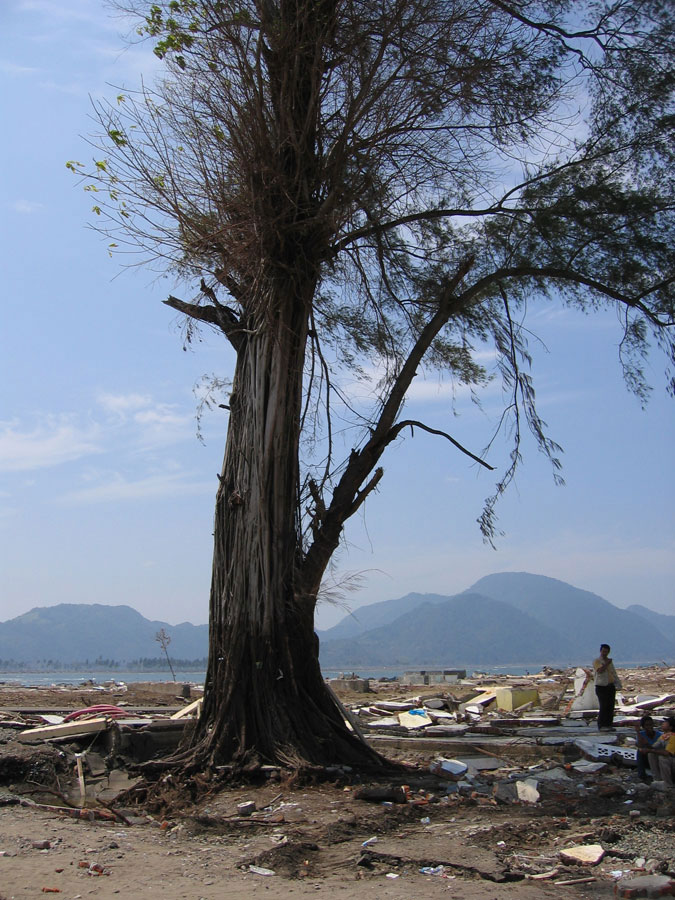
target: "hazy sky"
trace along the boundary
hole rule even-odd
[[[160,302],[175,286],[146,270],[124,271],[101,237],[87,228],[91,199],[64,166],[67,160],[89,161],[90,97],[110,97],[151,77],[158,65],[148,48],[123,49],[123,24],[95,0],[1,0],[0,99],[3,126],[1,203],[3,232],[0,247],[3,288],[0,431],[0,621],[37,607],[65,602],[132,605],[146,617],[171,622],[207,622],[213,504],[225,437],[225,413],[208,414],[203,424],[205,445],[197,441],[195,386],[203,374],[230,375],[232,356],[223,342],[207,335],[185,352],[176,315]],[[504,536],[495,550],[484,544],[475,521],[496,479],[441,440],[420,432],[390,448],[380,489],[348,531],[348,547],[338,558],[337,577],[362,572],[360,588],[345,598],[352,608],[414,591],[453,594],[493,571],[524,571],[556,577],[595,592],[621,607],[636,602],[675,615],[675,547],[674,406],[664,389],[664,359],[655,353],[649,364],[654,390],[646,412],[624,388],[617,353],[620,329],[615,315],[583,316],[552,305],[532,310],[528,325],[544,342],[532,344],[539,407],[553,438],[563,445],[565,487],[554,486],[550,467],[528,440],[524,449],[525,463],[498,512]],[[457,394],[454,416],[449,388],[420,376],[406,413],[445,430],[476,453],[481,451],[502,407],[499,381],[487,387],[481,411]],[[507,465],[509,441],[497,441],[488,460],[500,469]],[[324,605],[318,626],[330,626],[344,612]]]

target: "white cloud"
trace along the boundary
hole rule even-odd
[[[30,430],[23,430],[14,423],[1,423],[0,428],[0,471],[27,471],[54,466],[73,461],[100,451],[99,441],[100,433],[96,425],[84,429],[64,418],[60,419],[48,418],[45,423]]]
[[[169,406],[165,405],[152,409],[145,410],[137,412],[134,416],[134,421],[139,424],[149,426],[153,428],[171,426],[184,425],[188,418],[186,415],[177,413]]]
[[[20,199],[10,203],[9,205],[12,210],[23,215],[29,215],[39,211],[45,208],[43,204],[39,202]]]
[[[68,414],[42,416],[36,424],[14,421],[0,422],[0,471],[28,471],[57,466],[95,454],[112,453],[119,459],[135,457],[168,446],[195,439],[195,426],[192,411],[183,411],[171,404],[156,403],[151,396],[138,393],[123,394],[103,393],[98,398],[98,414],[86,419],[82,415]]]
[[[15,77],[30,75],[33,75],[41,71],[37,68],[13,63],[8,60],[0,60],[0,72]]]
[[[69,505],[90,505],[100,503],[135,501],[141,500],[215,493],[214,483],[185,481],[182,473],[170,474],[164,473],[135,480],[127,480],[124,476],[117,474],[94,486],[71,492],[63,496],[60,502]]]
[[[122,394],[103,393],[98,398],[98,404],[106,412],[115,417],[117,427],[136,428],[135,444],[143,449],[179,442],[194,435],[193,417],[170,404],[156,403],[150,396],[138,393]]]
[[[122,416],[140,409],[144,409],[152,405],[152,399],[147,395],[134,393],[128,394],[116,394],[102,393],[97,399],[98,404],[107,411]]]

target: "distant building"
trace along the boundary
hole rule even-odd
[[[452,669],[448,670],[424,670],[405,672],[399,680],[404,683],[425,685],[451,683],[456,683],[466,677],[466,670]]]

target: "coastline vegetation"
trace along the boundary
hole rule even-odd
[[[167,667],[166,659],[162,657],[145,657],[129,661],[123,660],[116,660],[99,657],[94,660],[85,659],[67,662],[60,660],[44,659],[29,661],[20,661],[9,659],[0,659],[0,673],[13,672],[64,672],[86,670],[93,672],[97,671],[152,672],[165,671]],[[200,671],[206,669],[206,657],[195,659],[172,659],[173,668],[177,671]]]

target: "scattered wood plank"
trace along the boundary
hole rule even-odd
[[[95,734],[107,730],[110,725],[110,720],[106,717],[97,717],[92,719],[76,721],[55,725],[38,726],[21,732],[17,735],[18,741],[27,742],[60,738],[69,738],[84,735]]]
[[[174,720],[181,719],[194,714],[198,718],[200,714],[203,701],[203,697],[192,702],[175,713],[170,716],[170,719]]]

